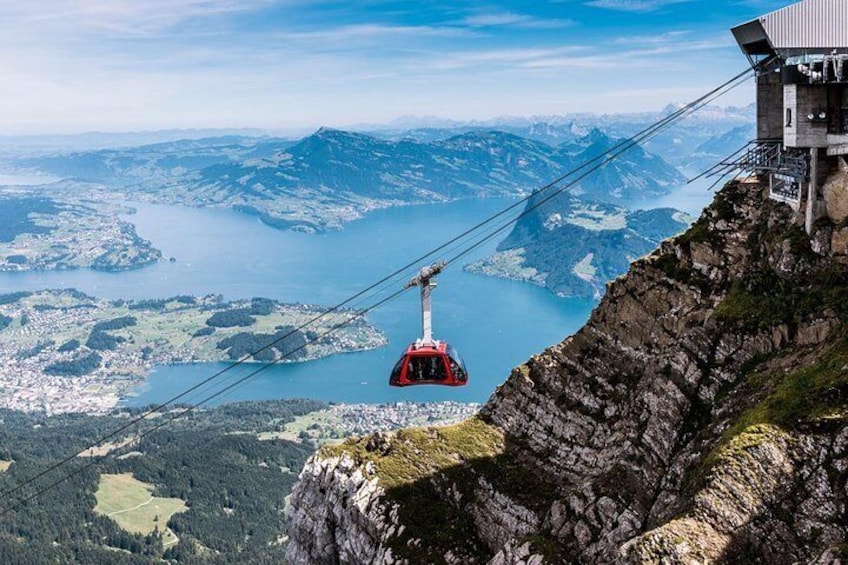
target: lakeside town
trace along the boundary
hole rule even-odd
[[[365,350],[382,346],[387,342],[382,334],[359,318],[330,336],[320,337],[327,329],[351,318],[354,313],[341,311],[328,315],[306,332],[297,329],[321,312],[318,307],[294,304],[283,304],[267,299],[226,302],[218,295],[202,297],[180,296],[162,300],[112,301],[97,299],[74,290],[51,290],[0,295],[0,408],[51,414],[74,412],[101,414],[112,410],[132,387],[142,382],[154,366],[196,362],[235,361],[273,342],[273,346],[246,361],[253,362],[285,362],[310,360],[342,352]]]
[[[339,441],[345,438],[410,427],[450,425],[472,417],[480,410],[482,404],[451,401],[435,402],[403,402],[371,404],[358,403],[354,404],[335,404],[324,410],[318,410],[296,418],[294,422],[288,423],[282,432],[261,432],[258,438],[266,440],[279,438],[304,443],[309,443],[315,446]]]

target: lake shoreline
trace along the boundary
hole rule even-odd
[[[285,303],[337,305],[413,258],[465,231],[468,226],[515,203],[513,198],[467,199],[447,204],[411,205],[375,211],[335,232],[308,234],[272,229],[253,217],[228,210],[133,204],[137,212],[128,218],[136,225],[138,234],[177,262],[159,261],[142,269],[117,273],[104,273],[83,269],[48,272],[0,273],[0,292],[72,287],[104,299],[156,299],[164,296],[220,294],[227,302],[262,296]],[[273,365],[226,397],[225,401],[302,397],[337,402],[453,401],[484,402],[513,367],[544,348],[557,343],[581,326],[594,306],[592,300],[560,299],[542,288],[465,273],[460,269],[449,269],[439,277],[439,287],[433,295],[435,336],[455,344],[470,365],[471,377],[468,386],[449,390],[442,387],[389,388],[387,375],[400,353],[420,332],[420,306],[416,293],[407,293],[369,314],[369,322],[383,333],[390,346],[299,363]],[[131,387],[138,396],[122,397],[122,404],[137,406],[165,401],[224,368],[225,364],[192,363],[188,365],[156,365],[142,390]],[[469,262],[494,252],[495,241],[467,257]],[[232,371],[241,374],[255,365]],[[371,300],[356,306],[367,307]]]

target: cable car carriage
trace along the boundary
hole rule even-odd
[[[422,318],[422,337],[409,345],[396,364],[390,376],[389,385],[398,387],[429,384],[447,386],[462,386],[467,384],[468,374],[463,359],[455,349],[448,343],[432,339],[432,322],[430,292],[437,285],[432,279],[443,270],[445,263],[441,262],[421,269],[420,274],[407,283],[406,288],[421,286]]]

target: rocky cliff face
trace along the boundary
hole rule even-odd
[[[836,563],[848,553],[848,341],[843,330],[848,311],[848,227],[819,222],[811,240],[794,222],[788,207],[765,200],[763,187],[752,182],[729,184],[687,233],[666,243],[613,284],[583,330],[518,367],[495,393],[478,417],[452,427],[409,430],[357,440],[321,451],[309,461],[295,490],[287,560],[293,563],[704,563],[709,562]]]

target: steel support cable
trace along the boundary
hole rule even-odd
[[[753,73],[753,69],[747,69],[719,86],[627,139],[623,140],[604,152],[568,172],[473,226],[430,251],[403,266],[348,298],[253,352],[246,354],[230,365],[184,391],[157,405],[97,440],[92,444],[50,466],[15,486],[0,493],[0,499],[4,499],[61,466],[67,464],[78,456],[138,424],[151,415],[158,412],[240,366],[256,355],[273,347],[299,331],[342,309],[434,255],[449,248],[486,225],[507,214],[535,196],[552,188],[573,175],[600,161],[601,165],[593,167],[567,186],[570,187],[635,145],[655,135],[697,107],[702,106],[727,87]],[[469,248],[455,256],[452,260],[458,259],[491,239],[513,222],[562,192],[562,188],[533,207],[502,225]],[[259,369],[237,382],[241,382],[264,369]],[[604,158],[615,153],[613,159]]]
[[[478,241],[469,248],[458,255],[460,256],[464,255],[488,241],[490,240],[508,226],[515,220],[539,206],[534,206],[512,219],[511,219],[503,225],[498,227],[489,234],[482,234],[479,241]],[[635,143],[631,143],[624,147],[620,147],[620,149],[615,156],[630,148]],[[655,128],[650,134],[650,138],[660,133],[664,127],[663,128]],[[709,102],[711,100],[707,99],[698,106],[688,108],[689,111],[696,111],[700,106]],[[594,168],[590,173],[602,166],[612,159],[608,158],[605,162],[601,163],[598,167]],[[644,136],[642,140],[631,140],[637,143],[649,137],[649,136]],[[671,122],[666,122],[665,127],[667,127],[673,124]],[[724,93],[719,93],[714,95],[715,97],[719,96]],[[548,199],[546,199],[538,205],[544,204]],[[569,187],[563,187],[560,191],[567,189]],[[244,386],[244,382],[239,386]],[[581,179],[577,179],[575,182],[579,181]],[[684,108],[683,111],[687,111]]]
[[[725,170],[729,167],[737,165],[736,164],[728,161],[735,158],[749,147],[754,142],[748,141],[738,149],[696,176],[688,180],[686,184],[690,184],[704,177],[709,178],[720,172]]]
[[[633,136],[617,143],[609,149],[555,180],[488,218],[463,234],[466,235],[499,217],[504,215],[543,192],[552,188],[567,178],[597,162],[602,161],[532,206],[522,211],[487,234],[469,237],[469,240],[479,237],[478,241],[451,259],[444,259],[449,263],[481,246],[516,221],[592,174],[631,148],[653,138],[675,124],[687,115],[696,111],[744,83],[753,73],[753,69],[746,69],[717,88],[674,112],[665,118],[642,130]],[[442,259],[450,255],[442,254]]]
[[[648,138],[648,134],[654,135],[697,106],[730,84],[751,73],[748,69],[695,101],[683,107],[634,136],[617,144],[610,149],[556,180],[537,190],[503,210],[493,215],[428,253],[392,273],[343,302],[317,316],[258,350],[242,357],[238,361],[188,389],[182,393],[151,409],[106,436],[102,437],[94,444],[70,456],[15,487],[0,494],[0,498],[6,497],[28,483],[45,475],[55,468],[72,460],[78,455],[98,445],[137,424],[151,414],[157,412],[187,395],[200,389],[211,381],[241,365],[254,355],[270,348],[298,331],[348,304],[355,299],[365,294],[423,260],[444,249],[497,218],[504,215],[528,200],[533,196],[554,186],[569,176],[621,148],[628,149]],[[516,219],[520,218],[522,214],[497,229],[470,248],[454,257],[454,261],[491,239]],[[524,212],[527,213],[548,201],[550,197]],[[578,181],[601,167],[597,166],[581,176]],[[601,166],[612,160],[606,159]],[[562,192],[563,188],[555,194]],[[619,151],[616,156],[623,152]]]
[[[444,260],[448,266],[486,243],[511,226],[514,222],[545,204],[596,171],[636,145],[657,135],[672,124],[667,124],[626,147],[621,148],[618,152],[607,156],[605,160],[571,181],[527,208],[515,218],[496,227],[474,244],[454,256]],[[735,84],[729,85],[727,89],[720,93],[716,93],[714,99],[704,101],[701,105],[693,108],[693,112],[710,102],[742,84],[745,80],[738,80]]]

